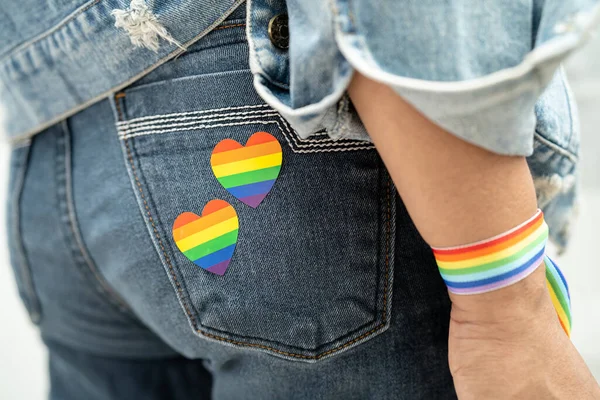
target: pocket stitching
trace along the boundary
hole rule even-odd
[[[321,133],[319,136],[324,139],[301,139],[279,113],[267,105],[257,105],[221,108],[216,109],[157,115],[136,118],[117,122],[118,135],[121,140],[142,136],[232,126],[252,124],[267,124],[276,123],[281,133],[294,153],[311,153],[341,151],[371,150],[375,148],[372,143],[357,140],[345,139],[334,140]],[[260,119],[264,117],[277,117],[277,120],[273,119]],[[237,122],[229,122],[232,120],[241,120]]]
[[[332,354],[343,350],[373,335],[379,331],[385,330],[389,323],[388,315],[390,282],[390,264],[391,218],[391,193],[389,176],[386,179],[386,194],[387,210],[385,264],[384,285],[382,304],[382,313],[381,322],[372,329],[349,341],[324,352],[313,355],[307,355],[289,352],[258,343],[248,343],[212,334],[201,329],[190,309],[184,292],[173,265],[165,247],[155,223],[140,181],[136,171],[128,135],[121,135],[119,130],[119,135],[124,143],[131,169],[148,217],[172,278],[179,294],[178,298],[183,306],[195,332],[201,336],[243,347],[259,348],[274,353],[294,358],[309,360],[318,360]],[[120,101],[125,95],[119,92],[114,99],[119,122],[124,122]],[[287,138],[280,125],[276,120],[263,123],[276,123],[283,135]],[[119,123],[116,129],[120,129]],[[246,124],[257,122],[246,122]]]
[[[328,138],[321,141],[308,139],[301,139],[291,128],[285,119],[278,113],[277,117],[288,133],[288,136],[281,130],[281,126],[277,123],[278,126],[293,152],[298,153],[310,153],[344,151],[371,150],[375,149],[374,145],[368,142],[345,139],[335,140]],[[294,145],[299,149],[310,147],[318,147],[339,146],[335,148],[331,148],[307,150],[297,150]],[[303,142],[317,142],[313,144],[303,143]],[[293,145],[290,141],[290,137],[294,143]]]
[[[124,143],[127,151],[127,155],[130,163],[132,173],[136,182],[142,200],[148,216],[148,219],[151,224],[159,245],[163,253],[164,258],[168,265],[170,273],[180,295],[180,299],[193,326],[196,329],[197,324],[194,316],[191,312],[184,298],[183,290],[175,273],[170,259],[162,242],[162,240],[155,224],[140,181],[136,171],[131,150],[128,139],[124,139]],[[123,121],[123,116],[119,100],[125,96],[121,93],[115,95],[115,105],[119,120]]]
[[[280,354],[286,356],[303,359],[318,360],[332,354],[343,350],[385,328],[388,322],[388,292],[390,288],[389,281],[390,254],[391,224],[390,185],[388,177],[386,188],[387,212],[386,235],[386,245],[385,268],[382,313],[382,320],[378,325],[369,331],[349,341],[327,351],[314,355],[306,355],[288,352],[257,343],[248,343],[225,338],[202,331],[196,327],[196,331],[202,335],[217,340],[245,347],[254,347],[259,348]]]

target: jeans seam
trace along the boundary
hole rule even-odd
[[[310,153],[342,151],[373,150],[373,144],[368,142],[348,139],[334,140],[330,138],[320,139],[301,139],[288,125],[281,115],[274,110],[264,109],[269,107],[264,104],[264,107],[254,106],[222,108],[220,109],[150,116],[129,120],[124,120],[117,122],[118,137],[122,140],[142,136],[230,126],[254,124],[276,124],[292,150],[296,153]],[[115,100],[122,98],[123,93],[119,93]],[[248,108],[257,109],[253,111],[240,111]],[[268,119],[274,116],[278,119]],[[254,117],[263,119],[252,119]]]
[[[195,124],[217,122],[233,120],[243,120],[255,117],[270,117],[278,115],[274,110],[257,111],[241,113],[212,114],[198,117],[189,117],[162,119],[135,124],[121,126],[121,136],[133,137],[137,132],[157,132],[158,129],[167,128],[186,128]]]
[[[155,235],[174,283],[179,293],[180,301],[181,301],[194,329],[197,330],[197,324],[195,318],[185,300],[184,297],[183,289],[174,271],[174,268],[168,255],[153,218],[139,178],[136,170],[130,145],[127,138],[125,138],[124,142],[126,149],[127,155],[135,181],[137,187],[145,209],[147,214],[147,217],[152,226],[153,231]],[[121,100],[126,95],[122,92],[115,95],[114,101],[119,121],[123,121],[123,116],[120,104]]]
[[[214,31],[219,30],[231,28],[240,27],[244,27],[247,25],[244,23],[236,23],[238,24],[233,24],[220,26],[215,28]]]
[[[389,291],[391,286],[389,280],[390,275],[391,227],[391,196],[390,181],[387,177],[386,198],[387,202],[386,225],[386,238],[384,286],[381,322],[369,331],[334,348],[315,355],[307,355],[288,352],[258,343],[250,343],[219,336],[202,330],[202,325],[198,323],[188,304],[187,297],[175,271],[175,270],[154,220],[149,204],[135,166],[131,145],[128,137],[123,137],[127,157],[135,183],[154,234],[178,293],[179,299],[186,313],[195,332],[201,336],[243,347],[258,348],[289,357],[310,360],[317,360],[345,349],[365,339],[386,327],[389,321],[388,316],[388,305]],[[120,102],[126,96],[120,92],[114,99],[118,122],[125,121]]]
[[[139,122],[150,121],[157,119],[164,119],[184,117],[188,116],[209,114],[211,113],[216,115],[231,111],[240,112],[235,110],[262,109],[270,107],[265,104],[257,104],[257,105],[226,107],[205,110],[184,112],[172,113],[140,117],[127,120],[118,121],[116,126],[128,126]],[[125,93],[121,92],[115,95],[115,99],[125,98]]]
[[[18,259],[18,269],[21,283],[26,294],[26,299],[29,316],[33,323],[38,324],[41,320],[41,306],[36,292],[30,267],[25,251],[21,229],[21,201],[27,169],[29,163],[31,144],[22,147],[24,152],[22,162],[11,196],[12,208],[11,212],[12,228],[12,234]]]
[[[299,153],[316,153],[344,151],[371,150],[375,149],[373,144],[369,142],[347,139],[342,139],[336,140],[328,138],[322,141],[306,139],[300,139],[295,131],[292,130],[286,120],[278,113],[278,118],[288,134],[282,132],[288,143],[294,152]],[[308,147],[333,147],[331,148],[317,149],[301,150]],[[281,126],[277,123],[278,126],[281,132]],[[294,143],[290,143],[289,137]]]
[[[541,143],[545,145],[556,153],[570,160],[571,162],[576,164],[578,161],[578,156],[570,151],[555,143],[551,140],[547,138],[537,129],[535,129],[534,134],[534,139],[538,140]]]
[[[88,272],[83,275],[89,277],[88,281],[91,281],[98,294],[105,299],[119,311],[133,318],[133,313],[126,303],[108,284],[97,268],[83,241],[79,227],[74,204],[72,182],[72,163],[71,134],[66,120],[61,123],[61,136],[64,143],[62,151],[63,156],[57,160],[57,164],[63,160],[63,166],[57,165],[59,175],[63,176],[60,183],[64,184],[64,197],[59,197],[58,202],[60,206],[63,221],[68,227],[66,234],[66,240],[74,258],[75,264],[79,266],[82,271],[85,269]]]

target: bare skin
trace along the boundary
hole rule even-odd
[[[425,240],[433,247],[455,246],[485,239],[506,231],[528,219],[536,213],[537,205],[532,178],[524,157],[513,157],[498,155],[468,143],[450,134],[426,118],[389,88],[356,73],[348,92],[380,155],[385,163],[414,223]],[[450,294],[452,306],[449,336],[449,363],[458,396],[461,400],[476,399],[600,399],[600,388],[579,354],[561,328],[546,287],[544,268],[540,267],[523,281],[503,289],[478,295],[462,296]]]

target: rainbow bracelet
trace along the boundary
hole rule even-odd
[[[559,319],[561,326],[570,338],[572,321],[571,316],[571,303],[570,294],[567,282],[564,276],[557,265],[547,256],[544,258],[546,269],[546,279],[551,298]]]
[[[539,209],[534,216],[522,224],[502,234],[486,240],[467,245],[445,248],[432,248],[441,274],[450,292],[463,295],[478,294],[500,289],[513,284],[523,279],[529,275],[543,262],[546,268],[546,279],[551,298],[562,326],[566,333],[570,336],[571,326],[570,296],[566,280],[556,264],[545,254],[545,247],[548,236],[548,228],[543,218],[543,213]]]

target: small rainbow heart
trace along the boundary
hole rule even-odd
[[[173,238],[180,251],[193,263],[208,271],[222,276],[227,269],[234,252],[238,236],[239,223],[236,211],[227,201],[216,199],[206,203],[201,217],[192,212],[184,212],[177,217],[173,225]]]
[[[218,143],[213,150],[211,157],[211,166],[215,176],[222,186],[238,199],[251,207],[256,208],[271,190],[280,172],[282,161],[282,149],[276,138],[267,132],[256,132],[248,140],[245,147],[233,139],[225,139]]]

